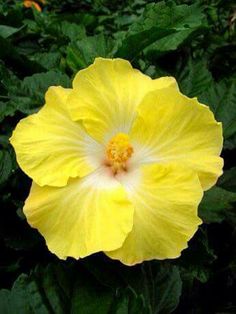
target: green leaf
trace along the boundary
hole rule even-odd
[[[154,42],[166,36],[175,32],[175,30],[168,30],[162,29],[155,27],[145,30],[141,31],[136,34],[130,31],[130,35],[123,40],[121,46],[118,50],[116,54],[117,57],[133,59],[145,48],[152,44]]]
[[[160,263],[158,268],[147,265],[144,266],[143,271],[145,275],[145,281],[144,285],[148,292],[148,296],[150,301],[153,313],[158,314],[167,314],[172,312],[177,307],[181,293],[182,289],[182,282],[180,276],[179,270],[176,266],[166,265],[160,265]]]
[[[110,288],[111,289],[116,290],[117,287],[123,286],[124,282],[121,276],[117,273],[117,269],[114,264],[110,263],[107,263],[107,260],[97,258],[94,263],[94,261],[90,259],[85,259],[81,262],[86,269],[102,284]]]
[[[17,90],[19,86],[21,81],[18,78],[10,69],[5,66],[3,62],[0,61],[0,88],[1,96],[0,96],[2,100],[4,100],[8,97],[1,97],[3,96],[7,96],[7,91],[11,89],[12,90]]]
[[[222,122],[223,126],[223,130],[224,140],[228,139],[230,141],[232,136],[236,135],[236,105],[235,107],[236,99],[236,81],[231,79],[232,80],[225,80],[218,82],[214,82],[213,78],[210,72],[207,67],[207,62],[203,60],[194,61],[190,59],[186,67],[182,70],[178,79],[180,86],[181,91],[186,94],[190,97],[197,97],[200,102],[209,106],[211,110],[212,110],[217,121]],[[233,137],[231,142],[234,148],[236,145]],[[226,145],[230,145],[229,143]]]
[[[24,79],[21,87],[23,92],[26,97],[27,95],[30,99],[34,99],[37,103],[42,105],[44,100],[44,96],[47,90],[50,86],[57,86],[59,85],[65,87],[70,87],[70,80],[67,75],[60,72],[52,70],[44,73],[38,73]]]
[[[113,292],[107,288],[95,282],[91,284],[86,277],[81,274],[81,278],[76,282],[74,289],[72,302],[71,313],[76,314],[91,314],[95,313],[100,314],[108,313],[113,301]]]
[[[25,114],[29,114],[36,111],[40,107],[44,104],[44,100],[45,94],[47,90],[50,86],[57,86],[70,87],[70,81],[67,75],[60,72],[51,70],[47,72],[42,73],[38,73],[26,78],[21,82],[20,80],[18,83],[19,85],[16,84],[7,86],[8,88],[8,96],[9,100],[4,104],[2,111],[0,109],[0,119],[2,114],[4,118],[9,115],[13,115],[17,110]]]
[[[32,314],[49,314],[53,313],[62,314],[68,313],[75,314],[108,314],[114,297],[113,292],[97,283],[94,279],[87,276],[80,270],[75,267],[66,267],[61,264],[55,265],[50,264],[46,267],[39,266],[29,275],[22,274],[15,282],[11,290],[0,290],[0,313],[15,314],[17,308],[17,313]]]
[[[28,314],[37,313],[41,313],[50,314],[50,308],[48,309],[44,302],[43,298],[38,292],[38,288],[35,282],[31,282],[26,275],[21,275],[15,283],[11,292],[6,290],[0,291],[0,312],[8,314],[14,314],[16,309],[21,313]]]
[[[207,282],[209,279],[211,274],[211,270],[210,266],[217,258],[212,249],[210,248],[207,233],[203,228],[199,228],[199,229],[193,239],[190,241],[188,249],[183,251],[179,260],[177,261],[180,266],[181,272],[181,277],[183,280],[185,285],[187,284],[191,290],[194,279],[195,279],[203,283]]]
[[[236,148],[236,132],[235,134],[228,138],[224,141],[224,149],[233,150]]]
[[[47,267],[39,266],[28,275],[22,274],[16,281],[10,291],[6,290],[0,290],[0,313],[15,314],[16,307],[20,313],[33,314],[61,313],[88,314],[109,314],[113,313],[118,314],[134,314],[138,313],[147,314],[167,314],[172,312],[177,306],[179,299],[182,285],[178,268],[165,263],[147,263],[140,268],[123,268],[122,276],[127,276],[125,278],[127,282],[126,286],[117,286],[115,291],[99,282],[78,263],[61,263],[55,264],[49,264]]]
[[[219,178],[218,183],[219,186],[227,190],[232,192],[236,192],[236,167],[234,167],[232,168],[224,171],[223,175]]]
[[[137,274],[135,271],[131,272],[123,270],[123,274],[124,278],[136,293],[138,295],[143,295],[146,305],[146,307],[150,307],[151,313],[160,314],[167,314],[172,312],[177,307],[181,293],[182,289],[182,282],[180,276],[179,269],[175,266],[171,265],[167,263],[155,262],[150,263],[145,263],[141,266],[142,268],[142,276],[137,270]]]
[[[218,223],[222,222],[227,216],[227,211],[229,211],[233,208],[232,203],[236,201],[236,193],[230,192],[219,187],[215,186],[205,193],[201,203],[200,202],[199,210],[199,214],[203,221],[207,223],[214,223],[212,222]]]
[[[202,9],[197,5],[177,5],[173,2],[168,2],[170,3],[166,5],[162,2],[156,5],[157,9],[155,13],[155,16],[158,26],[159,24],[163,27],[172,27],[178,31],[161,39],[154,43],[149,47],[145,50],[145,54],[152,55],[163,54],[164,52],[171,51],[175,50],[189,38],[194,33],[199,29],[205,27],[205,17],[202,12]]]
[[[181,72],[178,78],[179,85],[182,92],[190,97],[197,97],[201,95],[206,91],[208,91],[210,87],[211,88],[213,83],[213,79],[211,74],[208,69],[206,60],[200,60],[194,61],[191,59],[189,59],[187,64]]]
[[[199,100],[206,104],[208,104],[214,113],[215,117],[217,121],[221,121],[223,123],[224,135],[224,139],[228,139],[236,133],[236,105],[235,107],[236,99],[236,80],[225,80],[218,83],[212,84],[210,88],[209,88],[201,95],[199,95]]]
[[[22,26],[21,28],[17,28],[6,25],[0,25],[0,36],[4,38],[7,38],[11,36],[16,33],[22,29]]]
[[[12,116],[15,112],[15,106],[11,104],[10,105],[9,99],[10,101],[9,92],[10,88],[12,90],[17,91],[19,86],[21,82],[10,70],[6,68],[2,62],[0,60],[0,121],[1,123],[4,119],[4,118],[8,116]]]
[[[85,28],[83,25],[72,23],[66,22],[68,21],[63,21],[61,24],[61,30],[62,34],[69,38],[72,41],[74,41],[78,39],[82,39],[82,38],[86,37],[86,33]]]
[[[57,52],[39,53],[41,52],[37,53],[35,53],[31,56],[30,60],[35,61],[42,66],[47,70],[58,68],[60,63],[61,58],[61,54],[58,52]]]
[[[137,295],[133,289],[129,287],[128,288],[120,290],[118,290],[117,295],[117,299],[118,299],[113,305],[111,309],[110,313],[119,314],[135,314],[139,313],[146,314],[151,314],[150,308],[146,307],[144,298],[140,295]]]
[[[10,154],[7,150],[0,150],[0,185],[6,181],[8,179],[11,174],[13,166],[12,159],[11,155]]]
[[[4,38],[0,36],[0,48],[1,46],[0,53],[0,57],[3,61],[8,63],[13,64],[17,72],[18,71],[23,73],[26,75],[31,75],[36,72],[40,72],[44,70],[42,66],[37,63],[30,60],[29,60],[28,56],[21,54],[15,46],[13,46],[9,40]]]
[[[158,3],[152,3],[147,5],[141,17],[131,26],[122,42],[121,46],[118,50],[116,56],[133,58],[137,55],[144,49],[148,47],[150,50],[161,51],[168,51],[176,49],[190,34],[202,25],[203,16],[199,8],[195,5],[191,6],[185,5],[177,5],[173,2],[165,2],[163,1]],[[145,52],[148,52],[147,48]]]
[[[0,122],[2,122],[3,121],[5,117],[10,116],[11,116],[15,113],[16,109],[15,111],[15,106],[13,106],[9,103],[8,102],[4,102],[0,101]]]
[[[93,62],[96,57],[107,57],[111,56],[112,52],[112,41],[105,38],[102,34],[94,36],[88,37],[81,40],[71,43],[67,50],[67,63],[71,70],[75,72],[87,66]]]

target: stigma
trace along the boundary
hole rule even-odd
[[[128,159],[132,156],[133,152],[133,148],[130,143],[129,137],[127,134],[123,133],[119,133],[117,134],[111,138],[107,145],[106,149],[106,153],[107,165],[110,166],[114,174],[116,174],[121,171],[126,171],[127,169],[127,163]]]

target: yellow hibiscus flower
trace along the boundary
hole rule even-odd
[[[222,124],[215,121],[212,113],[207,106],[199,103],[196,98],[191,99],[180,93],[176,81],[171,77],[164,77],[153,80],[132,67],[127,60],[97,58],[91,66],[78,72],[73,82],[73,88],[50,87],[46,94],[46,103],[40,111],[20,121],[10,140],[15,149],[18,162],[25,173],[33,179],[32,187],[28,198],[25,203],[24,212],[30,225],[38,230],[45,238],[48,248],[60,258],[64,259],[69,256],[76,258],[84,257],[96,252],[102,251],[110,257],[130,266],[145,260],[173,258],[178,257],[196,231],[201,221],[196,212],[203,193],[213,185],[222,172],[223,160],[219,157],[222,147]]]

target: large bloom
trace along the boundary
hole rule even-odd
[[[78,258],[102,251],[112,258],[118,259],[129,266],[146,260],[176,258],[187,245],[188,240],[193,236],[201,221],[198,216],[197,209],[204,191],[213,186],[221,173],[223,161],[219,156],[222,148],[222,128],[221,123],[216,122],[212,113],[207,106],[199,103],[196,98],[191,99],[181,94],[175,80],[169,76],[153,80],[132,67],[129,62],[121,59],[109,59],[97,58],[93,64],[76,75],[72,89],[65,89],[61,87],[50,87],[46,94],[46,103],[40,111],[20,121],[11,138],[11,142],[15,149],[18,162],[25,173],[33,179],[32,187],[28,198],[25,203],[24,212],[30,225],[38,229],[45,239],[49,249],[62,259],[68,256]]]

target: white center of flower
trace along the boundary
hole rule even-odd
[[[130,143],[128,134],[123,133],[119,133],[112,137],[111,139],[108,143],[106,148],[106,152],[107,164],[111,167],[114,174],[115,174],[123,170],[126,171],[126,164],[129,158],[132,156],[133,152],[133,148]]]

